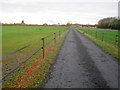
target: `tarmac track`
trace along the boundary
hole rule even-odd
[[[74,29],[72,27],[66,38],[63,45],[62,46],[58,56],[53,67],[50,72],[51,72],[45,85],[44,84],[44,88],[118,88],[118,63],[116,59],[102,50],[92,42],[77,31]]]

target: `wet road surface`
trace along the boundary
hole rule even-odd
[[[92,42],[85,37],[77,31],[76,30],[72,28],[68,34],[61,49],[54,65],[51,71],[50,71],[51,73],[45,85],[44,84],[44,88],[118,88],[118,65],[117,60],[102,50]]]

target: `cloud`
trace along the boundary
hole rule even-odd
[[[0,5],[2,9],[0,12],[0,20],[3,22],[11,21],[12,22],[17,22],[20,20],[26,20],[27,23],[41,23],[45,22],[52,23],[56,23],[61,22],[59,23],[64,23],[68,21],[70,21],[78,23],[83,23],[81,22],[88,23],[97,23],[98,20],[105,17],[116,16],[117,16],[118,11],[117,8],[117,4],[118,0],[88,0],[90,1],[86,0],[10,0],[12,1],[6,0],[0,2]]]

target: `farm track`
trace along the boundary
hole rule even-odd
[[[64,42],[63,46],[62,46],[58,56],[55,63],[52,68],[50,72],[51,73],[48,78],[47,83],[42,87],[47,88],[118,88],[118,64],[117,60],[102,50],[92,42],[85,37],[77,31],[75,29],[71,29],[69,33]]]

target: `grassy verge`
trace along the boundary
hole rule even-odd
[[[88,34],[83,32],[84,31],[78,31],[87,37],[97,45],[107,52],[114,57],[118,59],[119,57],[118,53],[119,55],[118,50],[119,50],[118,47],[115,46],[105,41],[100,41],[102,40],[97,39],[94,37]]]
[[[62,34],[61,40],[60,38],[56,40],[56,45],[54,41],[52,42],[51,43],[47,48],[45,51],[45,57],[43,60],[42,57],[38,58],[40,59],[36,59],[32,60],[24,66],[22,67],[24,68],[17,70],[20,72],[16,73],[13,74],[11,79],[3,83],[3,88],[37,88],[42,86],[42,84],[45,80],[47,75],[52,63],[53,63],[56,56],[57,55],[61,45],[62,45],[63,42],[67,33],[63,33],[65,34]],[[42,56],[42,54],[40,54],[41,56]]]
[[[47,72],[46,78],[49,74],[49,72],[48,72],[51,66],[52,64],[53,66],[54,61],[55,63],[56,58],[59,53],[59,51],[68,33],[68,31],[63,37],[62,39],[61,37],[61,39],[55,46],[52,50],[53,51],[49,52],[48,56],[46,58],[47,60],[51,60],[52,62],[51,61],[50,66]],[[44,83],[46,81],[45,79]],[[39,86],[42,87],[42,86],[43,85]]]

